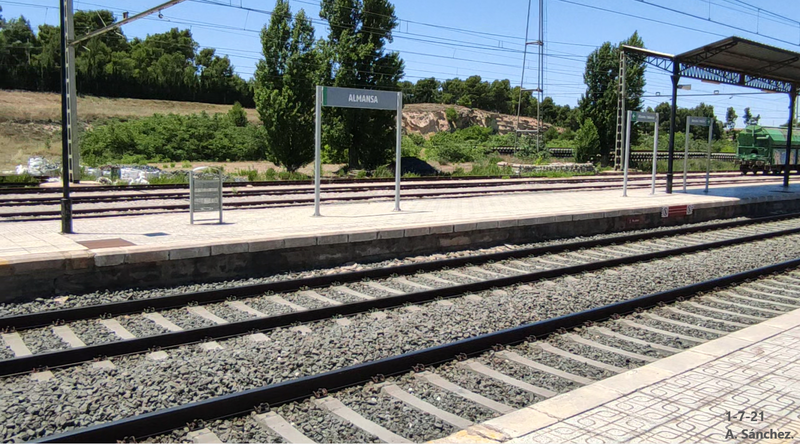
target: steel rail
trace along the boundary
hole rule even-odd
[[[264,331],[299,323],[308,323],[331,318],[335,316],[346,316],[375,310],[401,306],[405,304],[426,302],[440,299],[457,297],[465,294],[539,280],[548,279],[683,254],[800,233],[800,228],[784,230],[707,243],[583,264],[464,284],[345,304],[269,317],[253,319],[139,338],[26,356],[0,361],[0,376],[8,376],[44,367],[50,368],[87,362],[99,357],[110,357],[144,352],[156,348],[164,348],[241,335],[256,331]]]
[[[600,190],[617,188],[619,184],[587,184],[561,187],[549,187],[533,189],[458,191],[405,195],[403,199],[444,198],[465,197],[476,195],[505,194],[518,193],[588,190]],[[185,211],[189,209],[189,204],[166,204],[168,205],[132,207],[127,208],[113,207],[89,209],[73,209],[72,213],[76,217],[81,214],[83,218],[101,217],[103,213],[115,213],[113,216],[154,214],[147,211],[161,210],[159,212],[181,210]],[[251,209],[269,207],[313,203],[314,197],[300,197],[292,199],[283,199],[237,202],[224,202],[224,208],[241,208],[246,207]],[[48,220],[48,218],[60,217],[61,212],[53,210],[36,211],[9,213],[0,213],[0,221],[20,221],[12,218],[32,218],[24,220]],[[394,194],[379,195],[336,197],[322,197],[321,201],[358,201],[387,199],[394,198]],[[763,183],[768,179],[751,179],[734,181],[715,181],[713,185]],[[627,188],[649,188],[650,184],[629,184]],[[704,181],[690,181],[689,185],[699,185]],[[774,180],[779,180],[775,178],[768,178]]]
[[[77,189],[77,192],[131,191],[142,191],[188,189],[189,184],[180,184],[130,185],[103,185]],[[417,182],[457,182],[475,180],[511,180],[519,182],[548,179],[544,177],[521,177],[505,179],[501,176],[427,176],[429,177],[407,178],[402,179],[404,183]],[[313,180],[277,180],[275,181],[234,182],[225,182],[222,187],[229,188],[240,187],[244,185],[261,186],[290,186],[313,185]],[[60,187],[44,188],[19,187],[15,188],[9,187],[0,187],[0,195],[7,194],[53,194],[62,192]],[[363,178],[359,179],[351,178],[343,179],[321,178],[322,185],[384,183],[393,181],[393,178]],[[717,176],[738,176],[737,171],[717,171]],[[630,173],[629,177],[650,177],[649,173]],[[585,176],[598,178],[593,180],[607,180],[601,176]],[[612,176],[608,176],[608,180],[621,180]]]
[[[204,305],[226,301],[230,298],[250,297],[271,292],[290,292],[306,288],[320,288],[337,282],[341,284],[388,277],[392,275],[411,275],[417,273],[464,266],[468,264],[477,265],[498,261],[565,252],[652,239],[699,233],[800,218],[800,212],[744,220],[732,221],[609,237],[605,238],[482,254],[473,256],[451,258],[394,266],[258,284],[253,284],[227,288],[108,303],[55,310],[49,310],[20,315],[0,317],[0,330],[9,329],[21,330],[39,327],[62,321],[67,322],[109,316],[115,316],[142,312],[149,309],[162,310],[185,306],[191,304]]]
[[[563,329],[577,328],[587,322],[595,322],[608,319],[613,315],[627,314],[639,309],[651,307],[721,287],[727,286],[800,266],[800,258],[673,289],[528,324],[404,354],[266,386],[247,390],[209,399],[45,437],[37,442],[112,442],[131,436],[139,438],[167,432],[184,426],[192,421],[201,420],[207,421],[245,414],[264,404],[275,406],[312,396],[318,389],[337,390],[365,383],[377,375],[389,376],[411,372],[420,366],[429,366],[465,356],[473,356],[496,347],[519,343],[531,337],[543,337]]]
[[[459,183],[405,183],[400,186],[402,190],[424,190],[442,188],[477,188],[481,187],[494,188],[505,186],[535,185],[546,184],[569,184],[580,183],[590,185],[611,182],[619,183],[621,179],[608,177],[586,180],[584,175],[579,178],[556,179],[542,179],[538,180],[530,178],[520,179],[508,179],[500,181]],[[188,199],[190,191],[186,190],[156,194],[126,194],[89,196],[81,196],[73,197],[73,203],[92,203],[122,201],[149,200],[165,200]],[[249,196],[304,194],[313,193],[313,187],[299,188],[246,189],[238,190],[224,190],[223,197],[231,198]],[[0,200],[0,207],[7,206],[28,206],[58,204],[61,200],[51,197],[20,197]],[[322,188],[327,193],[340,193],[394,190],[394,185],[376,185],[362,184],[354,186],[343,187],[339,186]],[[741,177],[741,175],[717,175],[714,179],[723,179]],[[704,174],[690,174],[690,178],[700,180],[705,178]]]

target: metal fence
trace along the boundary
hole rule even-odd
[[[573,157],[573,152],[571,148],[549,148],[550,155],[554,158],[568,158]],[[634,162],[650,161],[652,158],[652,151],[632,151],[630,160]],[[736,160],[736,153],[712,153],[711,158],[714,160],[732,162]],[[489,150],[502,154],[513,154],[518,150],[511,146],[503,147],[490,147]],[[705,159],[707,154],[703,152],[689,152],[689,159]],[[673,159],[678,160],[683,160],[683,151],[676,150],[673,155]],[[658,153],[657,159],[661,160],[668,160],[668,153],[664,153]]]

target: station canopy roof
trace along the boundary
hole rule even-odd
[[[690,74],[709,74],[713,77],[721,74],[726,83],[731,83],[731,79],[738,85],[788,92],[791,84],[800,86],[800,53],[756,42],[738,37],[730,37],[720,41],[677,55],[676,59],[682,64],[682,71],[697,71]],[[733,74],[732,78],[724,74]]]
[[[738,37],[730,37],[675,56],[626,46],[625,50],[651,58],[680,63],[680,76],[714,82],[761,89],[769,91],[790,93],[792,85],[800,89],[800,53],[764,44]]]

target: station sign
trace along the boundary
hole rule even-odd
[[[196,179],[192,182],[194,186],[191,193],[192,207],[195,212],[219,211],[222,205],[219,180],[204,180]]]
[[[323,90],[322,106],[327,107],[358,108],[388,110],[398,110],[398,92],[389,91],[369,90],[349,88],[329,87],[325,86]]]
[[[635,123],[641,122],[644,123],[656,123],[658,119],[658,113],[638,112],[635,111],[631,113],[631,121]]]
[[[713,119],[706,117],[700,117],[690,116],[689,118],[688,116],[688,121],[689,125],[696,126],[710,126],[711,124],[711,120]]]
[[[194,168],[190,175],[190,222],[192,225],[195,221],[195,213],[204,212],[213,212],[218,213],[218,221],[222,224],[223,212],[223,195],[222,191],[223,177],[221,172],[217,173],[213,173],[206,167]]]

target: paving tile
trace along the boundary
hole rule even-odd
[[[782,187],[770,186],[729,186],[713,188],[709,196],[694,188],[687,194],[649,196],[649,190],[630,190],[629,198],[622,198],[618,189],[588,192],[515,193],[454,199],[424,199],[403,201],[403,212],[392,212],[392,202],[364,202],[327,204],[322,207],[323,217],[313,218],[310,206],[225,211],[225,224],[189,224],[188,213],[178,213],[86,219],[75,220],[75,234],[61,235],[59,221],[6,222],[0,240],[0,259],[24,257],[32,252],[85,250],[75,242],[114,238],[121,238],[140,247],[177,246],[172,258],[207,255],[191,248],[202,245],[211,254],[227,254],[244,251],[264,251],[281,248],[294,248],[316,244],[317,235],[327,239],[346,233],[378,232],[378,239],[389,239],[455,232],[464,229],[484,229],[496,227],[537,225],[593,217],[659,212],[663,205],[691,204],[696,208],[739,204],[749,199],[783,199],[795,196],[772,193]],[[116,265],[124,262],[125,258],[107,255],[94,260],[97,265]],[[153,233],[166,233],[162,236],[147,236]],[[363,240],[356,233],[352,240]],[[800,329],[795,334],[800,338]]]

